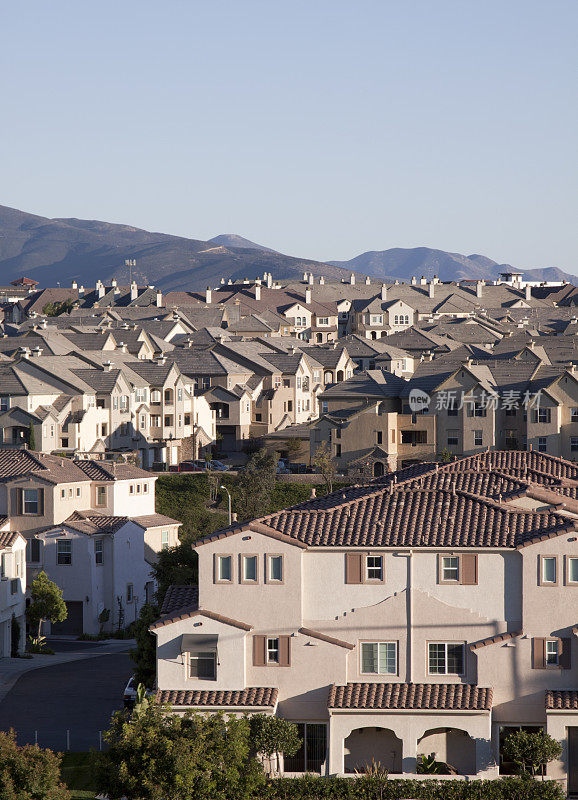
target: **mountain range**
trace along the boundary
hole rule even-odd
[[[148,231],[126,225],[70,218],[47,218],[0,205],[0,283],[5,284],[23,275],[38,281],[41,286],[68,285],[74,280],[92,287],[98,278],[108,284],[113,277],[121,283],[128,283],[129,275],[140,284],[153,284],[165,290],[199,290],[219,284],[221,277],[236,279],[253,278],[269,271],[278,280],[301,280],[304,271],[335,280],[349,277],[352,272],[380,281],[409,281],[412,275],[431,278],[434,274],[444,281],[481,278],[494,279],[503,271],[513,268],[481,255],[464,255],[423,247],[366,252],[347,261],[319,261],[289,256],[255,243],[236,234],[221,234],[207,241]],[[566,280],[578,282],[577,278],[554,267],[524,271],[529,280]],[[136,265],[127,267],[124,260],[136,261]]]

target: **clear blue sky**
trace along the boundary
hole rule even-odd
[[[366,250],[424,245],[468,253],[478,252],[523,268],[554,265],[577,273],[577,54],[578,2],[574,0],[131,0],[65,1],[29,0],[25,3],[3,3],[0,21],[0,203],[47,216],[95,218],[203,239],[231,231],[288,253],[322,259],[346,259]]]

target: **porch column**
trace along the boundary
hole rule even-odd
[[[339,719],[330,715],[329,719],[328,734],[328,752],[327,775],[344,774],[344,741],[350,730],[344,735],[343,726],[339,724]]]
[[[403,737],[400,732],[398,735],[402,740],[402,769],[403,773],[410,773],[415,774],[417,770],[417,735],[413,725],[409,725],[409,730],[403,733]]]

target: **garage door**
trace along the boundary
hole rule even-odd
[[[83,633],[83,601],[67,601],[66,604],[68,612],[68,616],[66,620],[52,625],[51,632],[52,635],[79,635]]]

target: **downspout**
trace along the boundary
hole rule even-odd
[[[407,668],[408,682],[413,684],[414,672],[414,661],[413,656],[414,652],[413,641],[413,620],[414,616],[413,609],[413,551],[410,550],[408,556],[408,591],[407,614]]]

